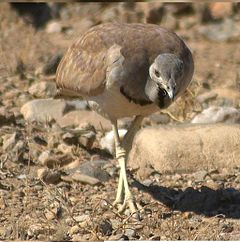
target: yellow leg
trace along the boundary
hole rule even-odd
[[[112,127],[114,132],[116,151],[116,157],[119,163],[120,169],[119,181],[116,199],[114,203],[114,205],[118,204],[122,204],[122,205],[119,211],[120,212],[124,211],[127,207],[129,207],[131,212],[136,214],[139,219],[139,216],[137,212],[137,206],[134,198],[129,188],[126,171],[126,162],[129,151],[131,150],[133,139],[136,133],[139,129],[143,118],[142,116],[137,116],[130,127],[122,142],[120,140],[117,127],[117,121],[113,121],[112,123]],[[123,199],[124,196],[124,201]]]

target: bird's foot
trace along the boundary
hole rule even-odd
[[[123,213],[127,208],[129,208],[132,215],[132,216],[138,220],[140,220],[140,216],[138,207],[136,202],[131,193],[130,195],[126,196],[123,202],[122,199],[116,199],[113,204],[113,206],[118,207],[118,211],[119,213]]]
[[[123,198],[119,197],[117,197],[113,203],[113,207],[119,207],[117,206],[123,204]]]

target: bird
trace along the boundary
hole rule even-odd
[[[75,42],[68,48],[59,65],[56,72],[56,83],[58,90],[58,95],[64,98],[84,98],[89,104],[90,108],[110,120],[114,135],[115,145],[115,155],[120,169],[118,186],[115,200],[112,205],[118,208],[120,213],[129,208],[132,214],[139,218],[139,211],[136,200],[130,189],[127,177],[126,166],[128,155],[132,147],[134,137],[141,127],[143,118],[161,109],[167,108],[179,97],[184,93],[191,81],[194,71],[194,63],[191,51],[180,37],[174,32],[153,24],[133,23],[102,23],[91,28],[75,40]],[[133,120],[125,136],[121,140],[118,132],[118,128],[117,124],[118,120],[125,117],[133,117]],[[159,137],[159,139],[164,139],[164,137]]]

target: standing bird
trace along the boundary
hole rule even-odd
[[[67,51],[60,63],[57,70],[56,77],[56,81],[60,96],[71,98],[84,97],[89,103],[90,107],[111,121],[115,139],[116,157],[120,166],[120,170],[119,181],[116,198],[114,205],[120,204],[120,212],[129,207],[132,213],[138,213],[136,202],[129,188],[126,171],[126,162],[128,154],[131,149],[134,136],[140,128],[143,117],[152,113],[160,109],[166,108],[178,97],[185,91],[192,78],[194,67],[192,56],[190,51],[182,40],[174,33],[158,26],[150,24],[128,24],[108,23],[93,27],[80,37]],[[135,116],[135,118],[132,123],[122,141],[118,135],[117,120],[121,118]]]

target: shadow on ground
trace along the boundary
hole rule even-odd
[[[217,190],[213,190],[208,187],[204,186],[197,190],[191,187],[189,187],[183,191],[161,186],[155,185],[146,186],[135,180],[134,179],[132,186],[137,188],[142,191],[148,193],[155,199],[159,201],[169,207],[175,210],[178,210],[182,212],[194,212],[198,214],[202,214],[206,216],[213,216],[220,215],[224,216],[228,218],[240,219],[240,192],[233,188],[221,189]]]

